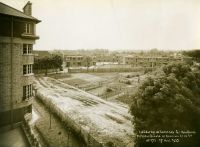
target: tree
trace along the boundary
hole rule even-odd
[[[58,69],[63,70],[62,68],[63,60],[61,56],[57,55],[56,55],[52,57],[51,61],[54,69]]]
[[[56,69],[56,73],[58,68],[59,69],[62,70],[62,65],[63,61],[61,56],[57,55],[54,56],[50,57],[48,57],[46,56],[42,58],[38,58],[37,60],[37,57],[34,61],[34,70],[37,70],[37,72],[40,70],[45,70],[45,75],[47,75],[48,71],[48,69]]]
[[[45,69],[45,75],[47,75],[48,71],[48,69],[50,69],[52,64],[51,59],[50,57],[45,57],[41,59],[42,68]]]
[[[86,56],[85,59],[85,65],[87,68],[87,72],[90,66],[91,66],[92,58],[88,56]]]
[[[191,57],[195,60],[195,61],[200,62],[200,50],[192,50],[190,51],[184,51],[183,54],[184,55]]]
[[[170,144],[170,146],[183,146],[186,144],[192,146],[200,146],[200,140],[199,142],[200,134],[200,74],[200,70],[196,69],[191,70],[190,66],[186,65],[183,63],[174,63],[163,67],[162,72],[164,72],[157,77],[151,77],[146,80],[139,88],[137,94],[133,98],[133,102],[130,109],[131,113],[133,116],[133,124],[135,128],[134,132],[138,135],[140,130],[150,130],[148,131],[157,130],[189,130],[196,131],[196,135],[190,139],[186,138],[180,143],[174,144]],[[136,138],[136,142],[138,146],[149,146],[149,144],[145,142],[145,140],[141,138]],[[154,146],[159,145],[155,143],[150,145]],[[169,144],[165,145],[169,147]]]

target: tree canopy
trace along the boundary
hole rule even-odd
[[[62,65],[63,61],[62,57],[58,55],[55,55],[51,57],[35,58],[34,63],[34,70],[45,70],[45,74],[47,75],[48,68],[49,69],[58,69],[62,70]]]
[[[142,84],[138,90],[137,94],[133,98],[133,102],[130,109],[131,113],[133,116],[133,124],[135,129],[135,133],[138,134],[142,130],[189,130],[196,131],[196,134],[191,141],[193,144],[193,146],[200,146],[200,110],[200,73],[199,69],[193,69],[188,65],[184,63],[173,63],[163,67],[162,71],[163,73],[156,77],[150,77]],[[137,146],[144,146],[146,143],[141,138],[136,138]],[[186,143],[184,140],[182,145]],[[177,145],[171,144],[175,147]]]
[[[189,51],[184,51],[183,54],[187,56],[191,57],[198,62],[200,62],[200,50],[193,50]]]

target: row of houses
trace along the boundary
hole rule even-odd
[[[95,66],[96,64],[95,57],[91,56],[87,56],[75,55],[72,55],[68,56],[64,56],[64,61],[66,65],[66,67],[80,67],[84,66],[86,67]]]
[[[122,60],[122,64],[132,65],[134,67],[155,67],[167,64],[170,62],[174,62],[181,61],[188,59],[189,58],[178,56],[180,57],[156,57],[158,56],[150,57],[146,57],[130,56],[124,56]]]
[[[151,57],[135,56],[128,55],[124,56],[85,56],[78,55],[70,56],[65,55],[64,57],[64,61],[66,62],[67,67],[71,67],[88,66],[96,65],[98,63],[108,63],[112,64],[115,63],[119,64],[130,65],[133,67],[157,67],[162,65],[167,64],[170,62],[175,62],[179,61],[188,60],[189,58],[181,56],[177,57],[161,57],[155,56]]]
[[[97,65],[99,63],[107,63],[114,64],[112,63],[119,64],[130,65],[133,67],[158,67],[162,65],[166,64],[170,62],[173,62],[186,60],[190,59],[181,55],[175,56],[145,56],[137,55],[117,54],[110,54],[102,55],[104,54],[98,55],[79,55],[73,54],[75,55],[58,54],[63,57],[63,60],[67,68],[68,67],[88,67]],[[51,56],[55,53],[51,53],[47,51],[34,51],[35,57],[40,57]]]

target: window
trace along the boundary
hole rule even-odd
[[[33,27],[31,26],[34,26],[30,23],[26,23],[25,26],[25,33],[28,34],[32,34],[33,33],[32,29]]]
[[[24,100],[33,96],[33,91],[32,93],[33,87],[32,89],[32,84],[24,86],[23,87],[23,96]]]
[[[28,54],[31,54],[32,53],[33,45],[32,44],[28,44]]]
[[[23,54],[31,54],[33,49],[33,45],[31,44],[23,44]]]
[[[81,62],[76,63],[79,65],[77,66],[81,66]]]
[[[28,65],[23,65],[23,74],[26,74],[26,66]]]
[[[32,73],[32,65],[28,65],[28,73]]]
[[[32,73],[32,64],[28,64],[30,65],[23,65],[23,74],[26,75],[24,74],[28,74]]]

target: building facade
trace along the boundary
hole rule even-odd
[[[124,56],[122,62],[122,64],[132,65],[134,67],[157,67],[168,64],[170,62],[182,61],[185,59],[182,57],[142,57],[127,55],[129,56]]]
[[[96,65],[95,57],[93,56],[89,56],[73,55],[65,55],[64,60],[66,64],[66,67],[81,67],[85,66],[83,67],[88,67]]]
[[[32,16],[32,7],[31,9],[32,4],[29,2],[23,7],[23,12],[4,4],[0,2],[0,63],[0,126],[12,125],[22,121],[24,118],[25,114],[32,112],[33,88],[33,79],[34,75],[32,71],[34,60],[34,56],[32,52],[35,40],[40,38],[36,34],[36,24],[40,22],[40,21]]]

